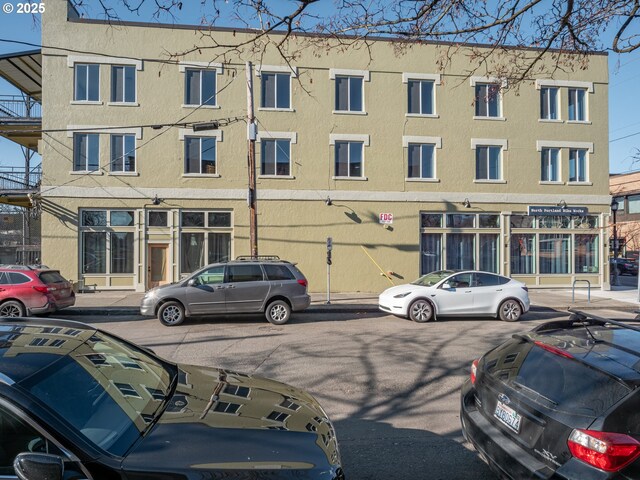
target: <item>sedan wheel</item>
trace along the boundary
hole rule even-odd
[[[23,305],[19,302],[15,301],[8,301],[0,305],[0,317],[23,317],[25,314],[25,309]]]
[[[158,317],[161,323],[167,326],[175,326],[179,325],[183,322],[185,318],[184,307],[180,303],[173,301],[165,303],[161,306],[158,313]]]
[[[422,323],[427,322],[432,319],[433,315],[433,308],[429,301],[421,299],[418,299],[411,304],[409,308],[409,318],[415,322]]]
[[[509,322],[513,322],[519,320],[522,314],[522,309],[519,303],[516,300],[510,299],[505,301],[500,305],[499,310],[499,316],[501,320]]]

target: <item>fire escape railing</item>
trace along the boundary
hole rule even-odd
[[[27,171],[23,168],[19,167],[0,167],[0,193],[4,191],[35,191],[39,189],[42,176],[41,166],[39,165]]]
[[[41,106],[39,102],[29,96],[13,95],[0,95],[0,121],[4,120],[35,119],[41,120],[42,115]]]

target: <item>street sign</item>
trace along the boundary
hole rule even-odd
[[[393,222],[393,214],[391,213],[380,213],[379,216],[379,223],[382,224],[392,224]]]

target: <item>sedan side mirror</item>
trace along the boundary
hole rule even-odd
[[[187,286],[194,286],[198,284],[197,279],[193,278],[189,280],[188,279]]]
[[[442,290],[443,289],[447,289],[447,290],[452,288],[450,284],[449,283],[445,283],[441,285]]]
[[[63,480],[64,464],[62,457],[55,455],[29,452],[23,453],[17,455],[14,461],[14,469],[17,476],[20,480],[40,480],[44,479],[51,480]]]

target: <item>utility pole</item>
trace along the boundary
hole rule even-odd
[[[247,127],[248,149],[248,174],[249,178],[248,195],[248,204],[250,212],[250,244],[252,257],[258,256],[257,212],[256,170],[255,161],[255,143],[257,135],[257,130],[254,116],[253,93],[252,62],[246,62],[247,94]]]

